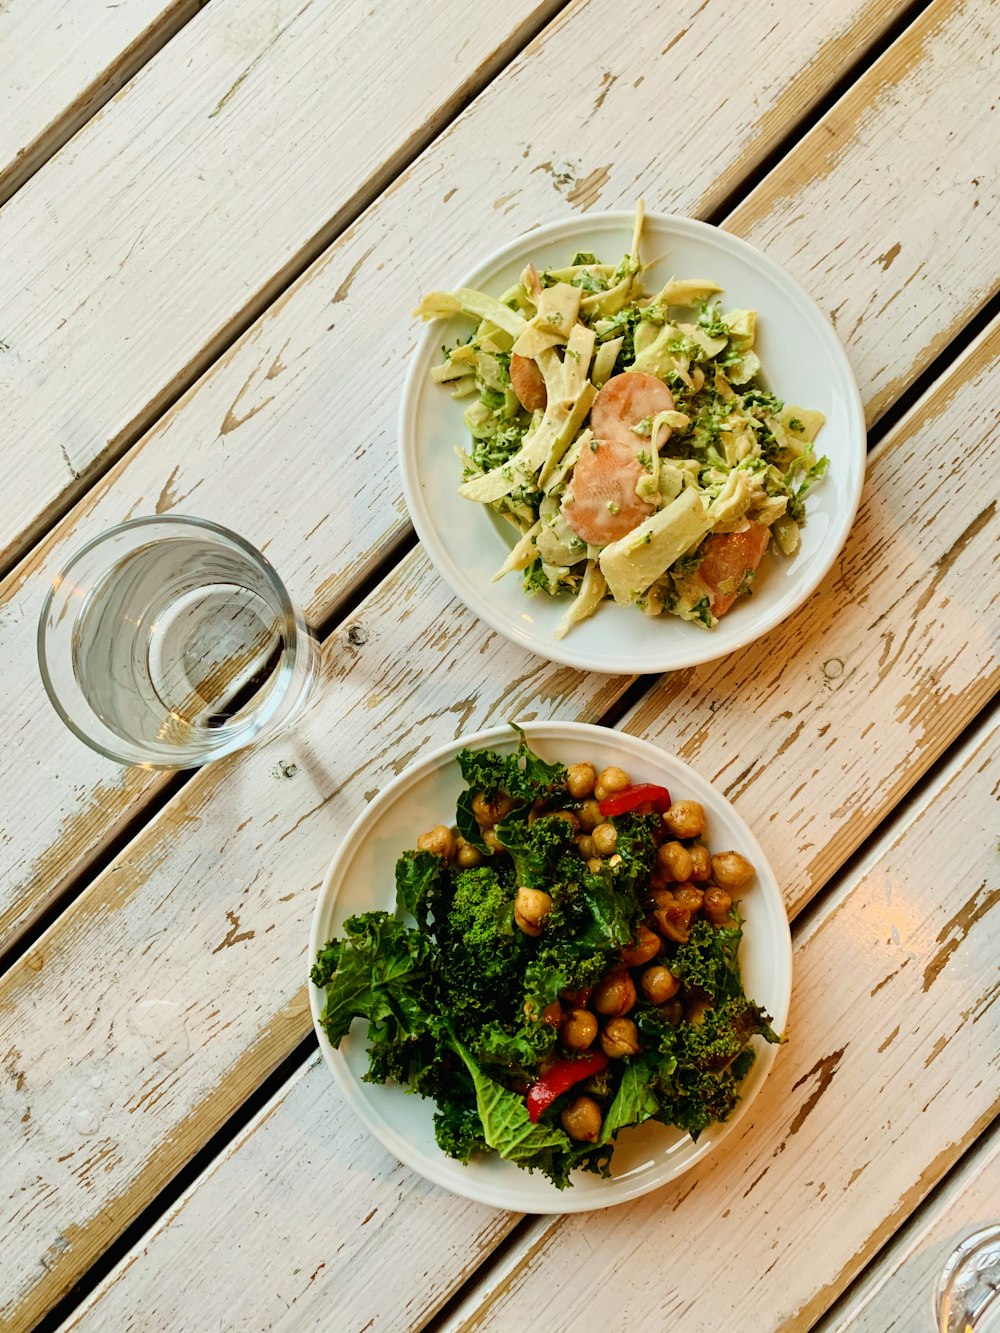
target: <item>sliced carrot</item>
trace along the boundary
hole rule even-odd
[[[585,446],[572,474],[570,485],[562,504],[562,512],[567,524],[581,539],[595,546],[603,546],[625,535],[653,512],[653,506],[639,497],[634,488],[645,472],[631,446],[614,440],[599,440]]]
[[[512,354],[510,361],[510,379],[514,392],[524,408],[530,412],[545,409],[547,402],[547,392],[544,378],[537,364],[533,359]]]
[[[665,383],[656,376],[640,372],[624,372],[609,379],[600,390],[592,406],[590,422],[594,435],[603,440],[614,440],[631,447],[637,453],[648,446],[648,441],[631,429],[661,412],[675,409],[674,398]]]
[[[767,527],[752,522],[742,531],[712,536],[705,542],[702,559],[697,571],[701,579],[711,591],[711,608],[714,615],[719,618],[728,611],[736,600],[739,589],[747,572],[757,569],[769,542],[770,532]]]

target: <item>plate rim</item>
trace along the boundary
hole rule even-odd
[[[712,1126],[680,1168],[654,1180],[640,1179],[630,1184],[611,1179],[606,1182],[608,1190],[617,1188],[614,1198],[604,1198],[593,1192],[564,1189],[550,1207],[512,1202],[508,1188],[497,1187],[469,1172],[467,1188],[440,1179],[423,1165],[424,1154],[383,1121],[377,1129],[366,1115],[366,1104],[345,1057],[331,1045],[319,1021],[326,994],[311,981],[311,965],[325,939],[324,918],[335,906],[338,895],[335,883],[352,859],[356,833],[370,820],[380,804],[394,802],[401,793],[447,761],[453,761],[460,749],[513,740],[509,724],[460,735],[428,751],[385,785],[343,833],[328,866],[311,917],[306,977],[311,1017],[323,1059],[348,1105],[364,1127],[384,1148],[435,1187],[489,1206],[538,1216],[594,1211],[634,1200],[675,1180],[707,1156],[734,1128],[764,1087],[779,1048],[770,1045],[758,1053],[758,1066],[764,1070],[750,1096],[742,1098],[727,1122]],[[606,744],[612,738],[655,764],[666,758],[712,790],[738,824],[745,849],[754,859],[759,888],[776,897],[784,924],[773,939],[786,981],[771,1018],[778,1032],[787,1027],[793,980],[793,950],[786,908],[777,877],[751,827],[718,788],[684,760],[640,736],[596,724],[571,720],[545,719],[519,723],[527,739],[535,735],[547,740],[599,738]]]
[[[422,383],[421,364],[429,348],[437,342],[440,319],[429,320],[413,348],[403,383],[397,420],[397,458],[405,502],[412,524],[437,574],[463,606],[508,641],[540,657],[574,669],[611,674],[659,673],[704,665],[747,647],[795,614],[830,573],[854,526],[864,487],[867,458],[867,435],[863,401],[850,361],[831,321],[803,286],[766,253],[724,228],[682,215],[647,211],[644,221],[728,247],[752,267],[783,288],[823,326],[844,385],[848,429],[845,435],[851,463],[856,467],[856,483],[845,507],[839,510],[840,528],[826,554],[805,577],[791,601],[749,621],[744,632],[726,645],[720,645],[711,632],[691,638],[682,654],[675,649],[658,658],[652,653],[637,666],[630,663],[628,646],[597,666],[590,655],[574,650],[571,634],[562,639],[522,630],[497,613],[489,597],[474,586],[461,590],[451,578],[452,559],[439,540],[420,493],[416,464],[416,408]],[[633,224],[635,210],[612,210],[554,219],[524,232],[490,251],[453,286],[474,286],[484,270],[499,267],[529,243]]]

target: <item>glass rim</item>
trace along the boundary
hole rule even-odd
[[[125,520],[103,530],[76,548],[50,581],[40,611],[36,633],[36,655],[43,687],[51,705],[67,729],[91,749],[118,764],[156,771],[181,771],[185,768],[199,768],[246,747],[243,742],[192,765],[181,765],[127,756],[122,749],[114,750],[86,732],[66,711],[50,674],[47,647],[49,613],[58,588],[82,558],[122,534],[140,528],[161,526],[204,530],[223,538],[237,547],[258,566],[277,596],[286,629],[295,630],[287,637],[290,660],[294,666],[300,654],[299,639],[301,635],[312,636],[309,627],[274,567],[257,547],[228,527],[204,518],[174,513],[161,515],[147,515]]]

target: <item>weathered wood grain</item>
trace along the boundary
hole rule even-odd
[[[816,1333],[907,1333],[932,1329],[930,1296],[941,1269],[958,1241],[985,1224],[997,1221],[1000,1196],[1000,1128],[994,1127],[967,1153],[938,1196],[924,1204],[911,1223],[901,1230],[831,1313],[816,1326]]]
[[[0,88],[4,89],[0,113],[0,205],[112,95],[205,4],[208,0],[123,0],[110,4],[82,4],[75,0],[7,0],[0,8]]]
[[[697,1333],[735,1328],[751,1333],[806,1327],[962,1149],[995,1103],[1000,1017],[992,959],[1000,938],[1000,907],[987,916],[982,877],[996,876],[989,805],[1000,778],[1000,736],[967,748],[897,832],[838,891],[829,911],[798,941],[790,1041],[747,1119],[711,1160],[647,1199],[603,1213],[538,1221],[486,1282],[487,1316],[477,1322],[475,1294],[446,1327],[557,1330],[683,1327]],[[254,1326],[417,1327],[510,1229],[511,1215],[479,1209],[427,1186],[370,1142],[365,1148],[323,1065],[315,1059],[184,1196],[177,1206],[99,1287],[71,1328],[79,1330]],[[958,856],[966,867],[963,893],[945,899],[938,887]],[[390,1255],[395,1281],[381,1281]]]
[[[843,67],[853,40],[861,47],[890,11],[843,0],[821,11],[790,9],[774,21],[768,9],[744,5],[720,19],[711,6],[694,13],[677,42],[672,13],[650,4],[641,28],[657,37],[649,76],[628,77],[635,60],[630,32],[619,31],[610,0],[574,6],[419,159],[410,172],[283,297],[0,588],[0,658],[15,686],[0,698],[0,730],[7,740],[8,760],[0,771],[0,808],[11,812],[0,834],[0,932],[10,937],[36,916],[138,807],[145,781],[98,760],[62,729],[47,707],[34,668],[33,629],[46,583],[79,542],[128,515],[176,509],[228,523],[263,548],[314,617],[326,618],[407,527],[394,464],[398,392],[415,334],[408,314],[415,291],[452,281],[490,247],[553,212],[582,206],[554,144],[571,143],[583,162],[603,162],[612,143],[616,161],[596,205],[627,206],[644,189],[650,206],[704,214],[775,142],[782,124],[756,106],[756,88],[743,77],[748,62],[768,80],[769,97],[789,115],[804,106],[806,69],[814,92]],[[929,90],[916,69],[895,102],[878,102],[877,153],[865,138],[844,153],[858,179],[876,187],[904,146],[916,165],[921,151],[957,187],[967,173],[963,153],[990,153],[984,122],[973,125],[956,154],[950,154],[946,115],[912,139],[908,88],[919,101],[947,98],[947,90]],[[894,263],[839,264],[845,236],[817,207],[811,241],[815,273],[808,285],[830,312],[855,289],[864,300],[875,272],[886,301],[908,281]],[[992,215],[984,203],[966,253],[908,283],[907,299],[920,299],[922,334],[945,339],[955,329],[938,285],[988,295],[991,266],[968,263],[968,254],[988,250]],[[947,26],[926,32],[926,49],[975,64],[980,40],[973,13],[938,2],[919,31],[949,15]],[[910,326],[887,320],[876,360],[855,362],[862,381],[872,383],[888,357],[894,382],[923,361]],[[885,226],[910,218],[926,191],[917,165],[885,202]],[[811,210],[815,196],[801,160],[791,177],[779,165],[761,190],[785,192]],[[678,141],[674,128],[678,97],[704,101],[704,117]],[[579,61],[578,82],[594,103],[551,95],[568,64]],[[776,259],[804,264],[800,239],[786,252],[779,232],[768,243]],[[524,109],[534,98],[545,134],[527,133]],[[879,69],[862,80],[872,107],[878,101]],[[707,92],[699,62],[709,62],[719,73]],[[483,145],[489,143],[499,165],[484,167]],[[968,116],[985,116],[985,102],[973,102]],[[825,149],[814,147],[817,170]]]
[[[218,0],[199,13],[0,213],[0,251],[6,256],[0,280],[0,379],[10,451],[0,501],[0,564],[24,548],[53,505],[81,492],[95,463],[128,443],[231,337],[248,312],[263,309],[295,269],[398,172],[400,165],[522,43],[534,24],[558,9],[558,0],[516,0],[486,26],[458,0],[419,10],[398,0],[371,6],[360,0]],[[200,450],[246,418],[246,403],[194,442]]]
[[[0,1220],[0,1289],[10,1289],[28,1316],[50,1303],[278,1062],[309,1027],[302,988],[308,919],[325,865],[345,827],[378,789],[429,745],[501,720],[533,716],[601,717],[626,682],[551,666],[502,642],[448,598],[417,549],[326,644],[323,687],[296,732],[199,773],[0,981],[0,1047],[24,1076],[18,1095],[30,1119],[0,1152],[11,1204]],[[980,573],[996,553],[995,516],[955,547],[954,533],[969,521],[964,495],[940,490],[936,521],[916,524],[906,507],[917,476],[930,492],[945,456],[957,467],[989,456],[992,364],[1000,341],[999,324],[923,399],[876,454],[867,483],[886,517],[877,532],[859,526],[844,558],[863,562],[879,549],[892,567],[915,545],[921,558],[909,557],[912,597],[935,599],[920,646],[923,670],[947,668],[977,681],[991,666],[967,626],[989,611],[990,586]],[[832,692],[826,718],[832,734],[851,737],[854,751],[840,759],[884,795],[883,816],[899,801],[892,784],[896,755],[866,738],[883,717],[880,697]],[[775,819],[756,826],[795,906],[799,881],[792,855],[808,857],[781,820],[796,808],[775,778]],[[976,707],[971,687],[960,706],[927,717],[926,742],[938,748],[961,729]],[[772,726],[785,736],[788,773],[810,775],[795,753],[796,725],[772,707]],[[912,605],[904,598],[886,607],[883,628],[901,639],[912,623]],[[727,726],[735,746],[742,726],[752,741],[758,721],[750,705],[735,711]],[[853,825],[849,799],[827,837]],[[786,688],[809,696],[815,687],[797,672]],[[904,452],[911,466],[894,466]]]
[[[752,1108],[719,1150],[677,1182],[627,1207],[539,1221],[446,1325],[451,1332],[541,1326],[559,1333],[582,1327],[682,1325],[699,1333],[736,1326],[749,1333],[806,1332],[995,1116],[1000,1068],[1000,988],[994,963],[1000,938],[995,812],[1000,786],[1000,728],[995,723],[987,736],[964,748],[903,820],[903,827],[866,859],[797,940],[789,1040]],[[965,871],[954,890],[956,863]]]
[[[852,354],[870,423],[875,421],[1000,286],[1000,269],[988,261],[981,279],[972,276],[980,255],[996,254],[1000,243],[1000,106],[992,91],[1000,44],[1000,18],[996,6],[974,2],[931,6],[850,90],[725,224],[773,255],[811,292],[816,293]],[[836,243],[819,255],[814,240],[818,221]]]
[[[507,1234],[516,1217],[444,1193],[390,1158],[345,1105],[319,1058],[313,1059],[241,1136],[240,1151],[219,1159],[207,1187],[188,1191],[170,1212],[170,1223],[128,1257],[106,1290],[103,1286],[64,1327],[136,1333],[185,1328],[361,1329],[371,1319],[370,1328],[418,1329]],[[221,1263],[217,1243],[225,1234],[236,1263]],[[162,1281],[171,1262],[187,1275],[184,1283]],[[246,1225],[263,1207],[268,1215],[265,1228]],[[185,1290],[209,1297],[194,1310]],[[209,1240],[197,1253],[188,1244],[196,1234]],[[279,1270],[264,1252],[286,1257]],[[217,1191],[228,1201],[220,1214]],[[209,1238],[208,1226],[221,1228]]]

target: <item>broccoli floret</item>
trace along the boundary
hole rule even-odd
[[[518,960],[525,947],[526,938],[514,925],[513,912],[514,885],[490,864],[460,871],[455,877],[452,901],[440,931],[443,988],[449,1007],[462,1027],[466,1016],[477,1024],[494,1019],[507,1019],[512,1015],[521,973]]]

